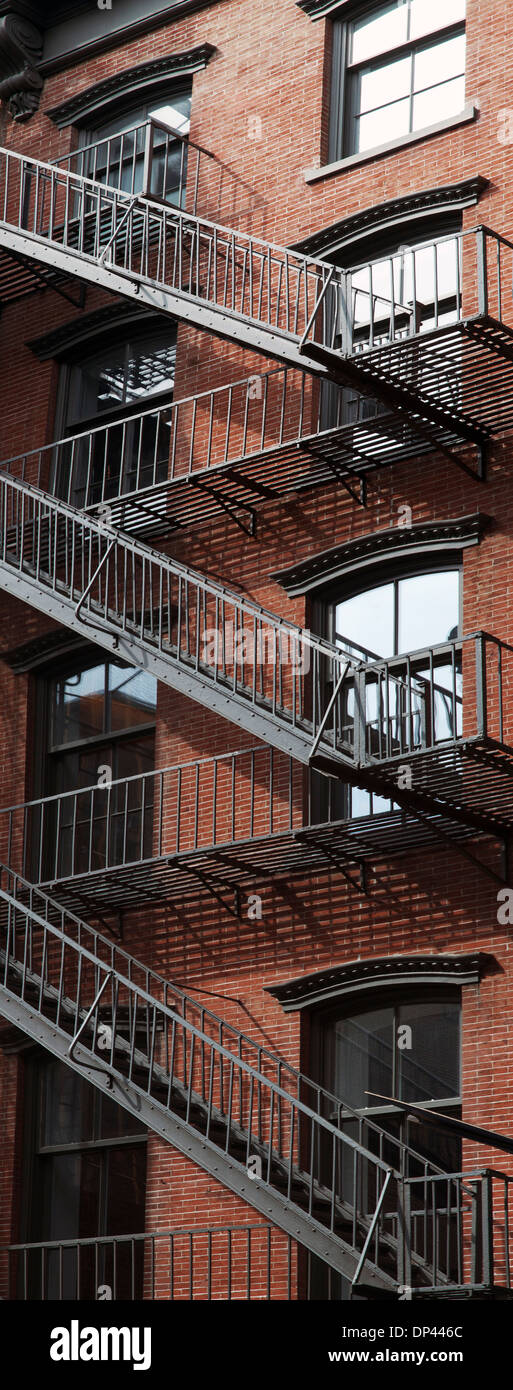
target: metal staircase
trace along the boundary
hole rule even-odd
[[[142,666],[161,680],[305,763],[309,761],[313,742],[338,766],[348,760],[342,739],[335,742],[332,714],[334,706],[327,683],[337,690],[351,663],[351,656],[146,545],[5,474],[0,474],[0,587],[68,627],[88,637],[133,664]]]
[[[36,266],[47,267],[150,306],[284,362],[326,374],[326,365],[306,361],[300,344],[316,314],[325,286],[338,278],[330,265],[141,196],[127,194],[82,176],[0,148],[0,248]]]
[[[62,168],[0,148],[0,254],[28,266],[36,287],[44,276],[66,276],[134,300],[289,365],[345,383],[413,422],[422,434],[427,429],[435,449],[439,435],[450,427],[461,441],[482,448],[493,431],[511,424],[511,378],[513,354],[513,316],[510,291],[513,244],[484,226],[433,242],[433,283],[421,291],[432,303],[419,301],[424,246],[408,248],[408,276],[414,288],[412,301],[405,304],[396,289],[397,269],[393,256],[368,264],[366,278],[353,278],[350,272],[142,195],[126,193]],[[448,296],[442,269],[447,240],[455,245],[455,267]]]
[[[157,975],[23,879],[2,867],[0,871],[0,1014],[143,1121],[149,1127],[354,1284],[365,1270],[365,1287],[393,1291],[403,1279],[404,1237],[399,1209],[404,1180],[434,1181],[440,1170],[252,1040]],[[428,1262],[409,1250],[417,1283],[428,1288],[433,1281]],[[339,1126],[356,1121],[358,1142]]]
[[[340,637],[336,646],[283,619],[174,559],[5,473],[0,473],[0,587],[81,635],[86,636],[295,759],[388,797],[416,815],[447,813],[478,829],[501,834],[511,825],[511,779],[513,775],[513,733],[506,695],[513,672],[513,647],[482,631],[430,648],[383,660]]]

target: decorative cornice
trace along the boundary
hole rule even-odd
[[[434,213],[456,211],[475,204],[489,185],[489,180],[477,175],[453,184],[413,192],[363,209],[349,215],[294,244],[293,249],[312,256],[332,253],[359,240],[366,235],[378,234],[403,222],[411,222]]]
[[[380,532],[374,532],[316,554],[290,567],[273,573],[270,577],[284,587],[289,595],[303,594],[386,559],[391,560],[408,555],[417,555],[424,551],[459,549],[478,544],[490,519],[485,513],[479,513],[456,519],[415,523],[410,526],[398,525]]]
[[[46,111],[46,115],[60,128],[75,122],[83,121],[92,115],[103,111],[126,96],[145,93],[153,87],[160,86],[165,80],[172,79],[197,71],[206,66],[216,51],[213,45],[206,43],[191,49],[167,55],[121,71],[79,92],[59,105]]]
[[[14,0],[5,8],[0,20],[0,100],[6,102],[12,118],[19,122],[27,120],[37,111],[43,86],[43,79],[36,67],[42,55],[43,37],[41,30],[33,19],[38,16],[35,7]]]
[[[462,955],[408,955],[371,958],[347,963],[277,984],[265,987],[266,992],[275,998],[286,1012],[294,1011],[336,998],[399,985],[452,985],[459,986],[479,983],[486,967],[495,965],[494,958],[481,952]]]
[[[10,667],[13,672],[18,675],[29,672],[74,652],[87,650],[89,645],[82,637],[71,633],[64,636],[62,630],[52,630],[8,651],[1,654],[1,661]]]
[[[66,322],[50,332],[27,342],[26,346],[42,361],[58,358],[73,348],[102,336],[111,330],[119,332],[132,325],[147,322],[163,324],[170,322],[169,316],[149,308],[134,306],[121,302],[104,306],[99,309]]]
[[[296,4],[304,11],[306,15],[314,21],[322,18],[337,10],[344,11],[352,0],[296,0]]]

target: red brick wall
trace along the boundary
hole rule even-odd
[[[480,173],[491,182],[478,207],[464,212],[464,226],[484,222],[507,236],[513,232],[513,149],[498,140],[498,112],[509,104],[513,66],[506,8],[500,0],[468,0],[467,100],[480,105],[479,120],[405,147],[308,186],[302,171],[318,163],[327,128],[329,25],[311,23],[291,0],[227,0],[47,79],[39,114],[20,127],[3,116],[5,143],[42,159],[67,151],[71,132],[57,131],[44,110],[124,67],[207,41],[216,46],[216,58],[194,78],[192,137],[214,151],[225,170],[220,201],[220,219],[281,243],[293,243],[349,213],[412,191],[431,188]],[[513,981],[509,928],[497,926],[497,882],[450,847],[377,863],[368,873],[368,896],[350,889],[342,877],[331,871],[274,886],[260,879],[256,862],[253,890],[263,895],[263,920],[237,922],[206,895],[131,912],[125,919],[125,945],[293,1063],[302,1062],[298,1016],[285,1014],[263,989],[269,983],[361,957],[401,953],[485,951],[496,961],[479,986],[463,988],[463,1111],[469,1119],[510,1131]],[[270,576],[274,570],[341,542],[397,524],[402,503],[411,506],[413,522],[485,512],[492,520],[481,545],[465,551],[463,631],[484,628],[513,643],[511,441],[506,435],[492,448],[486,485],[473,481],[439,454],[382,471],[369,478],[367,508],[359,507],[336,485],[258,509],[257,538],[247,538],[227,518],[163,539],[162,548],[298,622],[309,620],[303,599],[290,600]],[[0,368],[3,390],[0,438],[1,458],[52,440],[57,376],[54,364],[37,362],[26,341],[76,317],[70,306],[48,291],[5,307],[0,322]],[[158,1140],[150,1136],[147,1228],[254,1220],[253,1210]],[[163,686],[158,690],[157,765],[238,748],[254,741],[238,728]],[[29,704],[30,679],[13,676],[5,664],[0,667],[0,712],[3,805],[31,795],[30,736],[36,714]],[[188,395],[265,367],[263,358],[180,327],[176,395]],[[0,1082],[5,1118],[0,1170],[4,1240],[13,1230],[12,1171],[17,1122],[15,1062],[3,1060]],[[0,593],[1,650],[5,652],[52,626],[44,617]],[[108,301],[98,290],[86,289],[85,313]],[[468,1145],[466,1163],[502,1162]],[[261,140],[250,139],[248,121],[254,115],[262,120]],[[498,851],[476,847],[492,867],[499,869]],[[508,691],[507,728],[513,743],[513,705]]]

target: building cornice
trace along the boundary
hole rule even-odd
[[[26,344],[38,359],[44,361],[56,359],[84,343],[92,343],[95,339],[111,332],[119,333],[135,324],[152,323],[170,323],[169,316],[144,306],[134,306],[129,303],[118,302],[111,305],[106,305],[88,314],[79,316],[64,323],[54,330],[35,339],[29,340]]]
[[[65,636],[60,629],[40,635],[17,647],[11,649],[1,654],[1,661],[8,666],[17,675],[25,674],[49,663],[66,656],[89,649],[90,644],[82,637],[76,634],[70,633]]]
[[[447,985],[459,986],[478,984],[487,966],[495,965],[494,958],[481,952],[461,955],[412,955],[377,957],[346,963],[284,982],[264,987],[265,991],[278,1001],[285,1012],[294,1011],[333,999],[395,986],[428,985],[434,986]]]
[[[489,185],[489,180],[482,176],[477,175],[451,184],[412,192],[381,203],[369,206],[349,215],[295,243],[291,249],[313,256],[332,253],[359,240],[364,236],[378,234],[403,222],[409,223],[438,212],[450,213],[476,204]]]
[[[169,26],[174,22],[204,9],[210,9],[220,4],[222,0],[168,0],[164,4],[158,0],[134,0],[130,7],[133,16],[124,22],[118,17],[121,7],[118,0],[113,0],[112,9],[100,13],[96,8],[95,0],[89,0],[88,7],[80,7],[80,17],[75,19],[75,12],[67,23],[53,23],[45,16],[45,40],[40,72],[46,77],[119,47],[147,34]],[[93,17],[97,14],[103,23],[95,25]]]
[[[349,6],[352,0],[296,0],[296,4],[301,8],[308,17],[314,21],[325,17],[338,10],[343,13]]]
[[[60,128],[75,122],[84,121],[89,117],[132,94],[143,95],[164,81],[178,78],[202,69],[206,66],[216,51],[213,45],[205,43],[188,50],[163,56],[119,72],[79,92],[59,105],[47,110],[45,114]]]
[[[18,122],[26,121],[37,111],[43,86],[43,79],[38,69],[43,49],[43,34],[38,19],[37,7],[19,0],[12,0],[12,3],[2,5],[0,11],[0,100],[6,103],[12,118]]]
[[[479,544],[485,529],[490,523],[490,518],[483,512],[460,518],[395,526],[379,532],[374,532],[316,554],[288,568],[273,572],[270,577],[284,588],[290,596],[305,594],[364,568],[372,566],[384,560],[395,561],[398,557],[417,556],[425,551],[460,549]]]

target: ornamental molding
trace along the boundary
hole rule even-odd
[[[338,997],[345,998],[353,994],[400,985],[469,985],[478,983],[487,968],[497,969],[494,957],[480,952],[462,955],[415,955],[379,957],[350,962],[264,988],[287,1011],[293,1011]]]
[[[479,544],[485,530],[491,523],[491,518],[484,513],[477,513],[472,515],[450,520],[415,523],[409,526],[398,525],[379,532],[374,532],[311,556],[288,568],[273,572],[270,577],[284,588],[290,596],[300,595],[384,560],[394,560],[397,556],[416,555],[424,551],[459,549]]]
[[[303,10],[306,15],[314,21],[325,17],[338,10],[342,12],[347,9],[352,0],[296,0],[296,4]]]
[[[12,0],[0,18],[0,100],[6,104],[13,120],[20,122],[28,120],[38,110],[43,84],[43,78],[38,70],[43,48],[43,33],[31,16],[37,17],[36,7]]]
[[[216,51],[213,45],[205,43],[189,50],[170,54],[121,71],[79,92],[59,105],[46,111],[46,115],[60,128],[73,123],[85,121],[88,117],[103,110],[126,96],[143,94],[166,79],[178,78],[205,67]]]
[[[482,176],[477,175],[453,184],[413,192],[357,211],[295,243],[291,249],[313,256],[325,254],[330,254],[361,239],[365,235],[378,234],[403,222],[409,222],[441,212],[456,211],[475,204],[489,186],[489,180]]]
[[[149,307],[121,303],[103,306],[96,310],[66,322],[50,332],[27,342],[28,348],[42,361],[57,358],[76,346],[112,331],[122,332],[125,328],[144,323],[170,323],[169,316]]]

